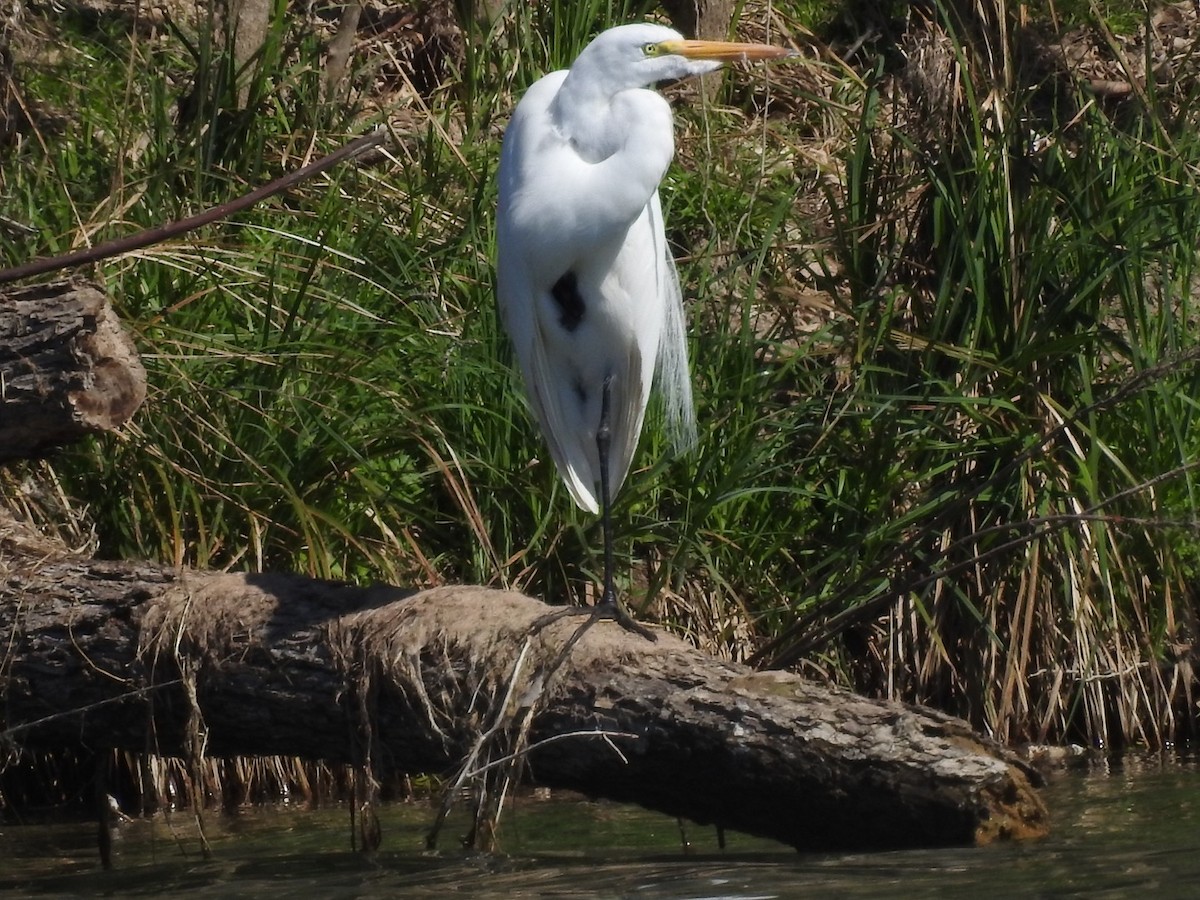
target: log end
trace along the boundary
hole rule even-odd
[[[77,440],[85,435],[114,430],[127,423],[145,399],[147,378],[134,345],[122,327],[105,294],[95,285],[78,281],[58,281],[5,292],[0,309],[0,460],[38,456],[49,448]]]
[[[77,346],[77,355],[82,360],[86,374],[79,389],[69,392],[69,398],[76,411],[76,419],[85,430],[96,432],[114,430],[127,423],[145,400],[147,387],[146,373],[132,341],[123,330],[115,313],[104,297],[100,295],[101,302],[96,313],[94,331],[81,333]]]
[[[1024,773],[1016,768],[1010,768],[1009,777],[1001,783],[985,788],[981,793],[987,809],[987,814],[981,817],[975,833],[975,844],[980,846],[1003,840],[1029,840],[1045,837],[1050,831],[1049,815],[1045,805]]]

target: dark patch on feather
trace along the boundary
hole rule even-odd
[[[568,271],[556,281],[551,290],[552,296],[560,308],[560,325],[569,332],[575,332],[582,320],[586,310],[586,305],[578,290],[577,277],[573,271]]]

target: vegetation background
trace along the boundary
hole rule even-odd
[[[1197,736],[1198,327],[1193,309],[1200,218],[1195,7],[1120,2],[748,0],[732,8],[737,35],[798,47],[803,60],[668,89],[677,111],[677,158],[662,187],[667,223],[688,300],[701,443],[691,456],[671,460],[652,421],[616,509],[623,586],[631,606],[710,651],[763,666],[790,666],[863,692],[942,707],[1005,741],[1168,744]],[[201,567],[298,570],[325,577],[426,586],[464,581],[510,587],[558,602],[582,599],[600,566],[598,522],[573,507],[544,452],[514,375],[492,296],[494,174],[504,122],[524,89],[611,24],[663,13],[637,0],[264,7],[263,31],[247,44],[219,4],[108,2],[4,5],[0,118],[0,266],[10,266],[170,221],[228,201],[380,124],[392,135],[386,150],[212,227],[98,265],[94,271],[136,337],[152,388],[131,428],[0,475],[0,499],[95,553]]]

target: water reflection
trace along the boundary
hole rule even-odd
[[[114,845],[115,872],[99,872],[91,823],[0,826],[0,891],[8,895],[92,895],[151,896],[183,891],[202,897],[382,896],[726,898],[971,896],[972,900],[994,897],[1126,897],[1150,891],[1163,898],[1196,896],[1200,882],[1200,767],[1193,762],[1154,766],[1125,764],[1109,769],[1053,776],[1045,794],[1056,824],[1051,837],[1038,843],[973,849],[862,854],[798,854],[777,844],[728,833],[726,851],[719,851],[713,829],[688,827],[689,852],[683,853],[679,825],[671,819],[611,804],[525,798],[509,810],[502,826],[505,854],[492,855],[420,849],[433,812],[425,805],[392,805],[383,811],[384,850],[368,856],[350,852],[347,812],[276,807],[247,810],[233,816],[212,815],[207,828],[215,859],[201,859],[194,823],[182,815],[122,825]],[[451,821],[443,832],[446,847],[468,827],[465,817]]]

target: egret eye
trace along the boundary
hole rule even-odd
[[[661,48],[659,44],[653,42],[644,44],[642,49],[645,56],[650,57],[656,56],[660,54]]]

